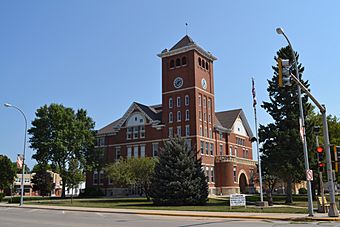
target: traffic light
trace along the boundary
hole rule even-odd
[[[316,150],[318,157],[318,162],[319,172],[323,172],[324,170],[325,163],[325,159],[324,150],[322,146],[318,146],[316,149]]]
[[[278,58],[278,83],[279,87],[291,86],[292,85],[290,73],[290,68],[289,59],[284,59]]]

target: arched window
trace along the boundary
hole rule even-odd
[[[172,112],[169,112],[169,123],[172,123],[173,121],[173,116]]]
[[[186,65],[186,57],[182,57],[182,65]]]
[[[206,60],[202,59],[202,66],[204,69],[205,65],[205,61]]]
[[[176,67],[180,66],[181,64],[180,59],[178,57],[176,60]]]
[[[181,111],[178,111],[177,114],[177,120],[178,122],[181,121]]]
[[[206,67],[205,65],[206,70],[209,70],[209,64],[210,63],[206,62]]]
[[[201,65],[201,58],[199,56],[198,61],[200,67]]]
[[[170,68],[174,68],[175,64],[174,65],[174,61],[173,58],[170,62]]]
[[[173,100],[171,96],[169,99],[169,108],[172,108],[173,106]]]

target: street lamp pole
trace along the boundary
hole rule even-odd
[[[305,130],[305,126],[303,109],[301,93],[301,89],[299,85],[298,88],[298,98],[299,102],[300,118],[300,126],[302,130],[303,138],[303,146],[304,156],[305,168],[306,174],[309,169],[308,152],[307,147],[307,143]],[[279,35],[283,35],[288,43],[292,53],[294,62],[296,78],[300,81],[300,79],[297,62],[294,50],[288,38],[284,32],[282,28],[277,28],[276,31]],[[310,180],[307,179],[307,184],[308,204],[308,208],[309,216],[313,216],[313,204],[312,197],[311,184]]]
[[[21,113],[24,118],[25,122],[25,126],[24,141],[23,158],[22,168],[21,185],[21,193],[20,202],[20,206],[22,206],[24,202],[23,203],[24,189],[24,183],[25,165],[25,153],[26,143],[27,125],[27,119],[23,111],[19,108],[11,104],[7,103],[5,103],[4,106],[7,107],[11,107],[17,110]]]

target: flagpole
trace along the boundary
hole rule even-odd
[[[257,152],[258,160],[259,179],[260,185],[260,194],[261,204],[263,204],[263,196],[262,181],[262,177],[261,162],[259,150],[259,144],[258,133],[257,114],[256,107],[257,101],[256,103],[255,85],[254,78],[252,78],[252,87],[253,101],[254,115],[255,123],[256,141]]]

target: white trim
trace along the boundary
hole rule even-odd
[[[188,90],[193,89],[197,89],[204,93],[208,94],[214,97],[214,94],[211,93],[200,88],[196,86],[191,86],[193,87],[189,87],[175,90],[164,92],[161,94],[167,94],[179,92]]]

